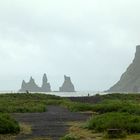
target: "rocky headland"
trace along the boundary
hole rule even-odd
[[[127,69],[125,73],[123,74],[118,82],[107,91],[112,92],[140,92],[140,45],[137,45],[136,47],[136,51],[134,60],[133,61]]]

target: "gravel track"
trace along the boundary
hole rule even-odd
[[[60,137],[64,136],[67,132],[70,126],[69,127],[68,122],[77,121],[86,121],[90,116],[90,114],[86,114],[73,112],[68,111],[66,108],[58,106],[48,106],[47,108],[47,112],[41,113],[17,113],[13,114],[13,115],[18,122],[21,122],[26,123],[30,125],[32,125],[32,134],[24,135],[20,135],[15,139],[18,140],[28,140],[32,138],[41,137],[49,137],[53,139],[51,140],[59,140]]]

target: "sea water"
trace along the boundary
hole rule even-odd
[[[103,95],[108,93],[96,91],[78,91],[76,92],[40,92],[44,94],[54,95],[62,97],[80,97],[89,96],[93,96],[97,94]],[[19,93],[16,91],[0,91],[0,94],[11,93]],[[35,92],[30,92],[33,93],[37,93]]]

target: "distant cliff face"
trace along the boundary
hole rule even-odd
[[[114,86],[109,89],[109,92],[140,92],[140,45],[138,45],[137,47],[136,45],[136,50],[135,57],[131,65],[127,68],[126,72],[122,75],[120,79]]]
[[[71,82],[71,78],[66,76],[64,76],[64,82],[62,86],[62,87],[59,88],[59,91],[62,92],[75,92],[75,89],[73,83]]]
[[[25,91],[34,92],[50,92],[51,91],[51,87],[49,83],[47,81],[47,77],[45,73],[42,80],[42,87],[40,87],[36,84],[34,79],[31,77],[29,81],[28,83],[27,81],[27,83],[23,80],[21,88],[19,91],[22,92],[27,92]]]

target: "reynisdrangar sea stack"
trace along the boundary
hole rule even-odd
[[[42,80],[42,86],[40,87],[36,84],[34,79],[31,77],[29,81],[29,82],[26,83],[23,79],[22,84],[22,85],[20,90],[18,91],[23,92],[27,92],[25,91],[34,92],[51,92],[51,87],[49,82],[48,84],[48,80],[46,74],[44,74]]]

